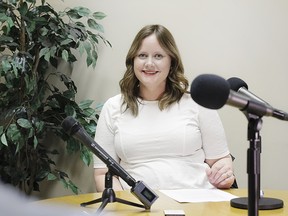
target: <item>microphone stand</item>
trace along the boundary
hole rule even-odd
[[[99,215],[108,203],[118,202],[124,204],[142,208],[144,208],[146,209],[144,205],[142,205],[132,202],[118,198],[116,196],[112,186],[113,186],[113,173],[112,171],[108,169],[108,171],[105,175],[105,188],[102,194],[102,197],[91,201],[86,202],[79,204],[83,207],[85,207],[85,206],[98,203],[102,201],[101,205],[100,206],[97,210],[95,214],[98,215]]]
[[[88,148],[101,160],[106,164],[108,168],[108,172],[105,176],[105,189],[103,194],[102,199],[81,204],[85,207],[87,204],[91,204],[99,202],[101,200],[103,200],[103,204],[99,211],[106,206],[108,202],[114,202],[116,201],[135,206],[142,207],[148,210],[151,206],[158,198],[159,196],[142,181],[137,181],[116,161],[97,143],[95,142],[93,138],[89,136],[80,123],[75,120],[72,116],[67,116],[61,124],[66,134],[74,136],[73,137],[78,140]],[[138,204],[134,204],[130,202],[121,200],[115,197],[113,189],[112,190],[113,175],[116,175],[122,178],[131,188],[131,193],[137,197],[143,204],[144,206]]]
[[[231,206],[236,208],[247,209],[248,207],[248,216],[258,216],[259,210],[268,210],[282,208],[283,206],[283,201],[279,199],[269,198],[264,197],[260,195],[260,165],[261,143],[261,137],[259,132],[262,127],[262,121],[261,117],[250,114],[248,114],[248,139],[250,143],[250,147],[247,151],[247,162],[248,184],[248,199],[245,197],[232,199],[230,202]]]

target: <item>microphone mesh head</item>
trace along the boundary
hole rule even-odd
[[[62,122],[61,125],[65,133],[67,133],[69,135],[73,135],[78,129],[79,131],[79,123],[71,116],[66,117]]]
[[[193,80],[191,85],[190,92],[192,98],[195,102],[204,107],[211,109],[218,109],[225,105],[230,93],[230,86],[228,82],[224,79],[223,78],[216,75],[210,74],[202,74],[204,75],[200,75]]]
[[[227,80],[227,81],[230,85],[231,90],[233,90],[237,92],[239,89],[243,87],[247,89],[248,91],[248,86],[246,82],[245,82],[241,79],[236,77],[232,77]]]

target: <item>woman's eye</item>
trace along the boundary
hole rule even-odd
[[[147,57],[147,55],[145,54],[140,54],[137,56],[141,59],[143,59]]]
[[[156,60],[157,58],[158,60],[163,58],[163,55],[159,54],[156,54],[155,56]]]

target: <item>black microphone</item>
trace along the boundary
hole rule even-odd
[[[94,141],[84,129],[79,122],[77,122],[73,117],[69,116],[63,120],[62,125],[63,129],[67,134],[72,136],[78,140],[94,153],[97,157],[105,163],[110,171],[114,174],[122,178],[128,185],[132,187],[131,191],[144,205],[146,209],[150,209],[151,205],[155,202],[158,197],[158,195],[154,192],[147,186],[141,181],[137,181],[125,170],[121,167],[119,163],[114,160],[101,146]]]
[[[235,77],[230,77],[232,78],[227,79],[227,81],[230,85],[230,89],[235,91],[252,99],[256,101],[258,101],[267,105],[271,106],[271,105],[262,99],[258,97],[254,94],[248,90],[248,86],[246,82],[239,78]]]
[[[192,98],[195,102],[204,107],[211,109],[218,109],[227,104],[238,108],[242,111],[245,111],[251,114],[257,115],[258,117],[267,116],[271,116],[279,119],[288,121],[288,114],[282,111],[275,109],[269,105],[250,98],[245,95],[236,92],[230,89],[230,84],[223,78],[219,76],[211,74],[202,74],[197,77],[193,80],[191,85],[190,92]]]
[[[248,86],[246,82],[239,78],[235,77],[230,77],[232,78],[227,79],[227,81],[230,85],[230,89],[235,91],[241,94],[246,96],[250,99],[257,101],[261,103],[266,104],[266,106],[273,110],[273,112],[272,116],[281,120],[288,120],[288,114],[283,111],[276,109],[275,109],[267,102],[257,96],[248,90]]]

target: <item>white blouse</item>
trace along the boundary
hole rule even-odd
[[[180,101],[161,111],[158,106],[158,101],[139,101],[139,113],[137,117],[132,116],[129,110],[123,112],[121,95],[119,94],[107,100],[102,109],[96,130],[95,141],[112,157],[137,181],[141,180],[147,185],[153,189],[209,188],[215,187],[209,183],[205,170],[208,166],[204,161],[207,159],[215,159],[220,158],[229,154],[229,150],[227,144],[224,130],[218,114],[215,110],[211,110],[201,107],[192,100],[189,94],[184,94]],[[103,168],[107,166],[98,158],[94,155],[94,168]],[[121,178],[120,180],[124,189],[131,189]]]

